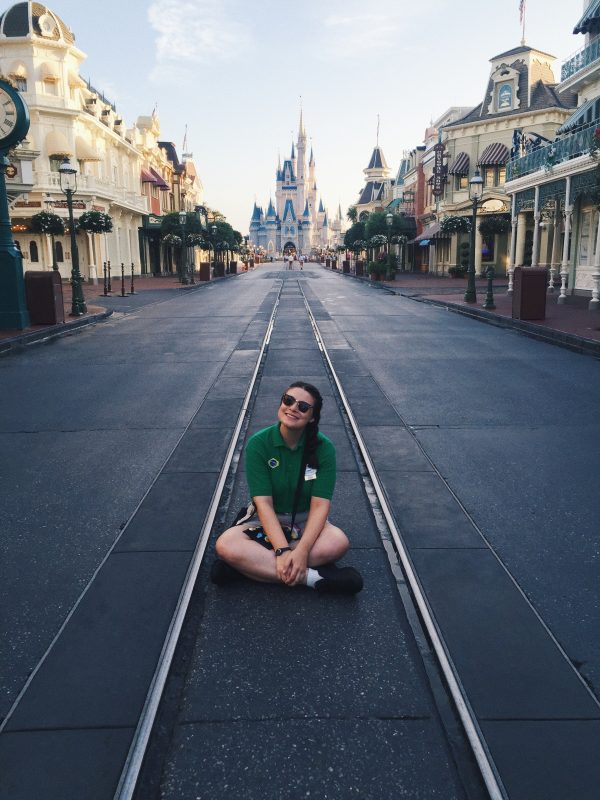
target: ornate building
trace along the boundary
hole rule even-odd
[[[293,252],[305,254],[324,249],[331,245],[336,232],[333,227],[337,226],[339,235],[343,224],[340,211],[332,228],[321,198],[317,204],[318,193],[316,178],[316,166],[312,146],[307,161],[307,138],[301,111],[297,144],[292,146],[290,158],[277,164],[276,177],[275,205],[271,197],[266,213],[255,201],[249,229],[250,242],[256,246],[263,247],[269,255],[284,252]]]

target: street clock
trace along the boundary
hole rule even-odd
[[[18,91],[6,81],[0,80],[0,152],[5,153],[24,139],[29,129],[30,123],[28,108]]]

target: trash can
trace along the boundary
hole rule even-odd
[[[357,260],[355,266],[355,272],[356,276],[363,276],[364,274],[364,262],[360,260]]]
[[[205,282],[210,280],[210,264],[207,262],[200,262],[199,277],[200,282]]]
[[[514,271],[513,282],[512,313],[512,318],[522,320],[545,320],[546,299],[548,280],[548,270],[544,268],[516,267]]]
[[[350,270],[350,262],[347,260],[343,260],[342,263],[342,268],[343,274],[349,274]]]
[[[232,274],[237,274],[237,261],[230,261],[229,264],[229,273]]]
[[[65,322],[62,286],[60,273],[54,270],[48,271],[30,271],[25,272],[24,279],[26,295],[26,301],[31,323],[36,324],[56,324]]]

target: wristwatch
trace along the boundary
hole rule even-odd
[[[286,547],[277,548],[275,551],[275,556],[277,557],[283,554],[284,553],[292,550],[292,548],[288,546],[284,546]]]

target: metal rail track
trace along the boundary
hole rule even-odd
[[[486,789],[491,800],[507,800],[507,795],[503,787],[444,641],[414,568],[343,388],[303,289],[298,281],[303,300],[317,343],[346,415],[359,453],[363,461],[397,557],[410,590],[409,597],[419,621],[426,633],[452,703]],[[115,795],[113,800],[133,800],[152,732],[198,574],[222,498],[228,475],[261,370],[263,359],[271,337],[284,284],[282,280],[252,377],[238,418],[213,496],[177,605],[121,776]]]

